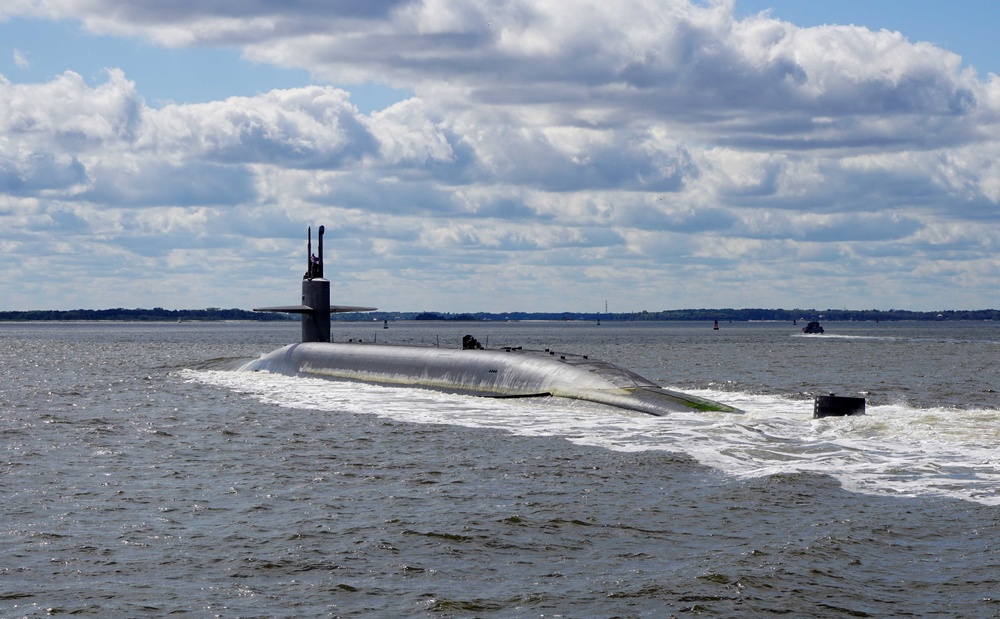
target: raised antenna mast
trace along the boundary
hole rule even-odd
[[[319,278],[324,278],[324,269],[323,238],[325,231],[325,226],[320,225],[318,229],[318,251],[317,266],[318,274],[315,276]]]
[[[311,226],[307,228],[307,268],[306,275],[305,279],[311,279],[314,277],[313,270],[312,247],[312,243]]]

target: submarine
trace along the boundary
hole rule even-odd
[[[240,371],[262,371],[284,375],[369,383],[387,386],[423,388],[458,394],[499,398],[545,397],[552,396],[582,400],[658,416],[676,412],[709,411],[741,413],[738,409],[710,400],[668,389],[622,367],[584,355],[547,350],[531,350],[515,347],[484,348],[471,334],[463,337],[462,348],[331,341],[331,313],[373,311],[374,307],[330,305],[330,281],[324,277],[323,250],[324,225],[318,227],[318,253],[312,253],[312,231],[309,227],[307,247],[308,266],[302,281],[302,301],[301,305],[253,308],[257,311],[301,314],[301,341],[277,349],[243,365]]]

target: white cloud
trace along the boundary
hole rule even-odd
[[[0,134],[8,140],[29,144],[37,140],[58,142],[68,150],[80,150],[110,140],[129,140],[142,106],[133,86],[120,70],[109,70],[106,82],[95,88],[87,86],[81,76],[69,71],[44,84],[14,84],[0,75]]]
[[[411,99],[392,106],[383,111],[374,113],[369,126],[375,138],[380,145],[381,156],[388,165],[400,165],[446,164],[455,162],[456,155],[441,124],[428,117],[426,108],[419,99]]]

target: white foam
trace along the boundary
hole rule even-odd
[[[622,451],[659,450],[686,453],[703,464],[735,476],[754,477],[793,472],[817,472],[835,476],[849,491],[912,496],[941,495],[1000,506],[1000,454],[995,450],[1000,438],[1000,410],[916,409],[902,404],[868,407],[866,416],[812,420],[812,402],[772,396],[710,391],[688,391],[696,395],[728,403],[746,411],[745,415],[694,412],[653,417],[560,398],[503,400],[453,395],[420,389],[408,389],[290,377],[261,373],[185,370],[185,380],[223,387],[281,407],[326,410],[346,414],[373,414],[401,421],[500,429],[516,435],[560,437],[571,442]]]

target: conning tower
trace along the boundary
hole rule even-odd
[[[318,229],[318,244],[317,253],[313,254],[311,226],[307,230],[307,269],[302,281],[301,305],[257,308],[253,311],[268,312],[293,313],[302,315],[301,342],[331,342],[331,314],[337,312],[373,311],[378,308],[355,306],[330,306],[330,281],[324,278],[323,243],[325,227],[321,225]]]

